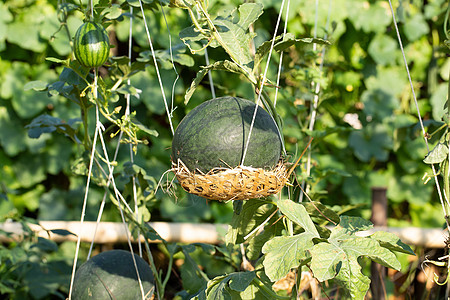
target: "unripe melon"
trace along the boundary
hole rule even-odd
[[[206,173],[215,168],[232,168],[240,166],[247,140],[256,105],[254,102],[240,98],[227,96],[206,101],[196,107],[185,116],[175,131],[172,143],[172,160],[176,164],[180,159],[191,172],[199,171]],[[242,165],[255,168],[271,169],[279,162],[282,146],[279,131],[272,117],[262,108],[258,106],[247,152]]]
[[[75,275],[72,296],[72,300],[84,300],[88,299],[103,300],[109,299],[122,300],[132,300],[143,299],[132,257],[132,253],[124,250],[110,250],[96,255],[80,266]],[[154,278],[151,270],[147,262],[143,259],[135,254],[133,254],[136,261],[140,279],[142,283],[145,296],[149,300],[154,291]]]
[[[109,38],[106,31],[101,24],[99,24],[92,22],[87,22],[80,26],[75,35],[74,40],[74,53],[76,58],[80,63],[82,65],[88,67],[98,67],[104,64],[109,57],[110,45]]]

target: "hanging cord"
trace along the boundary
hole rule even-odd
[[[272,54],[275,42],[275,40],[278,30],[281,19],[283,8],[284,8],[285,0],[283,0],[281,6],[278,16],[271,45],[262,79],[260,85],[258,94],[255,108],[253,114],[252,121],[250,125],[249,132],[244,149],[243,156],[242,155],[241,165],[245,165],[244,163],[245,159],[248,149],[251,136],[255,121],[258,108],[261,102],[261,97],[263,90],[263,88],[267,78],[268,67],[269,67]],[[283,145],[283,151],[285,152],[284,144],[280,130],[277,125],[278,134]]]
[[[208,77],[211,93],[213,99],[217,97],[216,96],[213,79],[212,76],[211,70],[208,70],[207,75],[208,73]],[[205,42],[202,42],[202,48],[204,48],[205,55],[204,53],[205,58],[205,62],[208,67],[210,64],[208,52]],[[197,17],[201,19],[201,15],[199,11],[197,9]]]
[[[95,147],[100,130],[101,124],[96,123],[96,127],[94,135],[89,165],[85,190],[80,221],[80,228],[77,240],[72,270],[71,280],[69,290],[69,300],[71,300],[72,293],[75,274],[80,246],[81,242],[81,235],[83,228],[84,220],[86,212],[86,209],[89,191],[90,182],[95,153]],[[93,93],[94,97],[97,97],[97,69],[94,69],[94,74]],[[96,106],[96,115],[97,121],[99,118],[99,113],[98,106]],[[92,7],[92,1],[91,4]]]
[[[314,89],[314,96],[312,105],[310,122],[308,128],[309,132],[313,131],[317,115],[317,110],[319,98],[319,95],[321,87],[320,82],[315,83],[311,82]],[[328,38],[328,32],[331,14],[332,0],[329,0],[327,18],[325,28],[324,40]],[[308,151],[306,166],[306,173],[308,177],[311,172],[312,149],[310,144]],[[315,5],[315,14],[314,35],[313,33],[314,38],[317,38],[318,18],[318,11],[319,9],[318,4],[318,0],[316,0]],[[321,61],[319,67],[319,73],[322,74],[323,70],[324,59],[326,50],[323,46],[321,54]],[[301,186],[302,190],[306,190],[308,193],[308,188],[305,189],[306,182],[307,181],[303,180]],[[302,192],[299,196],[299,202],[303,202],[304,193]],[[313,43],[313,51],[317,51],[317,43]]]
[[[401,50],[404,63],[409,82],[413,97],[416,108],[420,126],[422,131],[422,135],[424,139],[428,154],[430,152],[430,148],[428,142],[425,128],[422,119],[421,114],[412,80],[403,46],[397,23],[393,7],[391,0],[389,0],[389,4],[396,33],[399,44]],[[442,194],[436,170],[434,164],[431,165],[432,172],[439,198],[446,221],[447,228],[450,232],[449,224],[447,218],[447,213],[446,205],[450,208],[449,197],[450,195]],[[450,11],[450,6],[448,3],[444,24],[444,30],[447,37],[447,26],[448,18]],[[445,298],[448,299],[449,295],[449,286],[450,282],[447,282],[447,287],[445,290]],[[450,264],[450,256],[447,263]],[[449,153],[449,162],[450,160],[450,151]]]
[[[176,84],[180,77],[175,66],[173,55],[172,40],[172,35],[171,35],[169,26],[164,9],[162,4],[160,1],[160,6],[165,23],[167,31],[168,31],[169,39],[169,50],[172,67],[176,75],[176,78],[172,86],[171,105],[170,112],[170,116],[168,117],[172,118],[173,114],[173,112],[175,109],[174,104],[175,90]]]
[[[282,65],[283,61],[283,57],[284,51],[281,51],[280,55],[280,59],[278,69],[276,84],[275,89],[274,103],[274,107],[276,107],[278,95],[280,78],[281,76]],[[285,36],[286,36],[288,24],[288,20],[290,8],[290,0],[288,0],[287,4],[285,21],[283,33],[283,40]]]
[[[150,33],[146,19],[145,13],[143,5],[142,0],[139,0],[140,8],[148,40],[154,63],[157,76],[161,91],[167,115],[168,115],[168,119],[172,135],[174,134],[174,131],[172,121],[172,115],[169,109],[165,93],[163,84],[158,65]]]
[[[87,258],[90,259],[93,250],[94,242],[98,229],[106,202],[106,198],[108,194],[108,190],[111,183],[111,178],[113,178],[111,170],[106,186],[106,189],[104,193],[97,217],[96,225],[94,231]],[[133,8],[134,7],[130,6],[130,20],[129,35],[128,52],[128,56],[129,60],[128,65],[131,66],[132,32]],[[136,183],[135,176],[132,176],[133,196],[134,197],[136,220],[138,217],[138,212],[136,190]],[[113,161],[116,161],[120,147],[121,141],[123,134],[123,130],[119,134],[115,152],[114,154]],[[128,92],[125,96],[126,102],[125,116],[129,116],[130,112],[130,95]],[[132,148],[131,143],[129,146],[130,152],[130,158],[132,164],[134,160]],[[142,258],[142,247],[140,241],[138,243],[139,253]],[[127,83],[129,86],[131,83],[130,78],[128,78]]]
[[[129,27],[128,50],[128,66],[131,67],[132,52],[133,38],[133,6],[130,6],[130,20]],[[136,220],[138,220],[139,216],[138,204],[137,195],[137,184],[135,175],[131,177],[132,183],[133,196],[135,215]],[[125,115],[127,119],[130,114],[131,100],[131,94],[127,93],[125,96],[126,100],[126,104]],[[134,156],[133,147],[130,143],[129,146],[130,162],[134,165]],[[142,245],[140,239],[138,239],[138,248],[139,256],[143,258],[143,254]],[[129,77],[127,80],[127,85],[130,86],[131,84],[131,80]],[[140,236],[140,230],[141,229],[137,228],[137,236]],[[122,133],[121,131],[118,143],[120,143]]]
[[[420,109],[415,92],[405,53],[403,46],[396,19],[394,11],[391,0],[389,0],[389,3],[394,25],[396,31],[397,37],[402,54],[403,59],[405,67],[409,82],[413,97],[418,116],[419,122],[422,132],[422,133],[426,146],[428,153],[430,150],[429,145],[426,136],[426,131],[422,119]],[[438,194],[442,207],[444,214],[446,210],[445,207],[444,196],[448,206],[450,207],[450,204],[448,200],[448,195],[443,196],[441,190],[440,185],[437,178],[437,174],[433,163],[431,166]]]

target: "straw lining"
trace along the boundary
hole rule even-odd
[[[278,193],[287,182],[288,174],[285,164],[281,159],[273,170],[268,171],[261,168],[256,168],[244,166],[240,166],[233,168],[228,168],[214,169],[205,174],[200,172],[191,172],[180,159],[177,163],[172,162],[172,169],[182,188],[189,193],[194,194],[212,200],[226,201],[231,200],[245,200],[264,197]]]

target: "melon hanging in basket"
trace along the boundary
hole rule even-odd
[[[272,117],[262,107],[258,106],[249,142],[247,146],[247,140],[255,110],[257,104],[245,99],[227,96],[206,101],[201,104],[188,113],[176,129],[172,143],[172,158],[173,170],[183,189],[190,193],[212,200],[244,200],[264,197],[278,193],[287,182],[287,172],[284,162],[281,157],[282,145],[279,131]],[[244,148],[248,147],[243,164]]]

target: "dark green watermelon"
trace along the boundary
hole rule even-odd
[[[192,173],[198,170],[205,173],[215,168],[238,167],[241,162],[256,104],[251,101],[235,97],[221,97],[204,102],[196,107],[184,117],[176,129],[172,143],[172,159],[176,164],[179,158]],[[243,165],[256,168],[272,169],[279,161],[282,148],[279,132],[273,119],[263,108],[258,107],[249,145]]]
[[[139,285],[131,252],[123,250],[112,250],[98,254],[80,266],[75,275],[72,295],[72,299],[77,300],[95,299],[96,300],[112,299],[119,300],[132,300],[143,299]],[[150,299],[154,291],[154,278],[151,270],[147,262],[136,254],[134,255],[139,272],[140,278],[146,295],[146,299]]]

